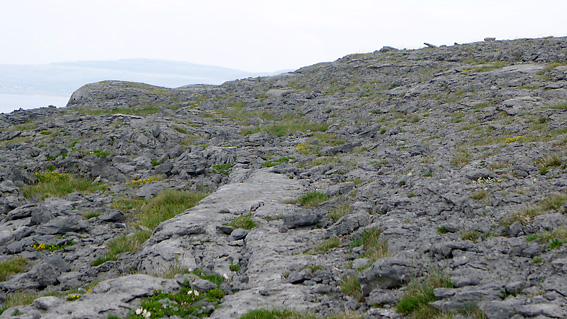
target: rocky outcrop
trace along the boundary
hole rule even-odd
[[[163,291],[172,294],[155,302],[163,307],[180,309],[194,302],[199,308],[186,317],[236,318],[255,308],[290,308],[325,315],[343,310],[359,313],[366,318],[399,318],[412,316],[397,304],[413,286],[439,279],[426,306],[432,311],[490,318],[565,318],[566,273],[567,135],[567,38],[548,38],[482,42],[411,50],[386,49],[348,56],[331,63],[321,63],[278,76],[242,79],[217,86],[189,86],[171,90],[142,84],[107,81],[84,86],[72,96],[66,109],[45,108],[0,115],[0,263],[20,266],[0,282],[0,302],[6,306],[0,318],[80,318],[136,317],[136,311]],[[164,190],[209,194],[195,206],[159,222],[149,223],[141,213],[153,208]],[[37,297],[32,304],[12,306],[14,292],[25,292]],[[143,241],[138,248],[111,253],[118,237],[124,242]],[[88,186],[68,186],[71,176],[83,181]],[[65,181],[42,189],[47,179]],[[192,299],[179,302],[174,295],[182,293]]]

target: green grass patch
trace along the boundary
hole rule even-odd
[[[229,163],[227,164],[214,165],[212,168],[212,172],[218,174],[229,175],[229,170],[233,167],[233,163]]]
[[[551,249],[557,248],[561,246],[567,242],[567,227],[562,226],[553,230],[535,234],[530,235],[526,237],[527,241],[539,240],[543,244],[549,244],[548,248]]]
[[[358,300],[362,300],[363,297],[360,283],[357,278],[357,274],[353,274],[345,277],[341,280],[340,285],[341,292],[354,298]]]
[[[309,208],[317,206],[317,205],[326,201],[329,200],[329,196],[326,195],[320,192],[310,192],[306,194],[299,197],[299,198],[295,200],[288,201],[285,203],[294,204],[298,204],[302,206],[302,207]]]
[[[209,273],[201,270],[202,269],[196,269],[191,272],[192,273],[198,276],[203,279],[207,280],[217,285],[221,285],[224,281],[224,277],[213,273]]]
[[[41,195],[39,199],[44,199],[50,197],[63,197],[74,192],[87,192],[89,193],[106,190],[107,185],[103,183],[93,183],[93,182],[83,178],[74,176],[66,173],[61,173],[50,171],[52,172],[46,172],[34,173],[37,179],[37,183],[32,185],[27,185],[23,187],[22,191],[25,197],[29,198],[33,195]]]
[[[452,159],[450,162],[452,165],[457,167],[461,168],[467,165],[471,160],[471,155],[467,152],[461,152],[463,153],[456,154]]]
[[[551,109],[560,110],[564,111],[567,110],[567,102],[563,102],[559,103],[553,104],[548,107]]]
[[[336,248],[340,246],[340,239],[337,237],[332,237],[328,239],[317,245],[312,248],[316,251],[318,251],[325,252],[333,248]]]
[[[92,211],[87,211],[82,214],[83,218],[88,219],[96,218],[96,217],[100,216],[100,213]]]
[[[523,226],[531,223],[535,217],[543,214],[548,211],[557,210],[567,203],[567,194],[559,193],[557,194],[551,195],[541,200],[537,205],[529,207],[519,211],[512,214],[506,218],[500,223],[503,225],[510,225],[517,221],[521,222]]]
[[[8,276],[11,276],[26,270],[26,266],[29,262],[29,260],[25,258],[17,256],[19,257],[14,257],[6,260],[0,261],[0,282],[5,281]]]
[[[471,198],[477,200],[483,200],[487,198],[488,194],[485,190],[481,189],[482,190],[476,190],[471,193]]]
[[[180,126],[177,126],[177,125],[173,127],[174,130],[182,134],[188,134],[188,131],[184,128]]]
[[[232,221],[226,224],[235,228],[239,228],[243,229],[250,230],[256,227],[257,225],[252,218],[252,216],[250,212],[249,214],[240,216],[233,219],[232,220]]]
[[[328,218],[334,223],[335,223],[341,218],[349,213],[350,213],[350,205],[347,203],[345,203],[332,210],[328,213]]]
[[[401,313],[406,314],[411,314],[413,318],[425,319],[434,318],[439,312],[427,304],[437,300],[434,294],[434,288],[452,288],[453,286],[449,276],[440,271],[435,271],[420,281],[416,280],[413,280],[400,300],[396,305],[396,310]]]
[[[295,161],[295,157],[282,157],[276,160],[269,160],[265,161],[262,165],[264,167],[271,167],[279,165],[285,163],[292,163]]]
[[[482,233],[478,230],[474,229],[476,230],[473,230],[465,231],[460,234],[460,238],[463,240],[469,240],[475,242],[482,236]]]
[[[536,165],[541,168],[539,169],[553,167],[558,167],[562,165],[562,161],[560,156],[556,154],[552,154],[547,156],[546,157],[535,161]]]
[[[162,222],[172,218],[190,208],[195,206],[198,202],[207,196],[207,193],[201,192],[194,192],[169,189],[158,194],[150,201],[146,205],[139,213],[139,223],[153,230]]]
[[[160,290],[154,291],[152,296],[144,298],[141,302],[140,307],[136,309],[132,309],[128,318],[143,318],[143,311],[151,312],[151,318],[175,317],[188,318],[202,318],[210,316],[214,308],[203,307],[203,302],[212,303],[215,307],[219,305],[225,294],[223,290],[215,288],[207,292],[201,292],[192,289],[187,285],[184,284],[177,292],[164,292]]]
[[[374,261],[386,257],[392,256],[389,252],[388,247],[388,243],[387,239],[382,236],[380,230],[377,228],[370,228],[362,231],[359,237],[353,239],[350,246],[354,248],[362,245],[366,251],[360,256],[369,258]]]
[[[106,246],[107,251],[105,256],[99,257],[91,263],[93,266],[97,266],[109,261],[113,260],[117,260],[117,256],[122,253],[131,252],[136,252],[141,246],[145,241],[151,237],[151,231],[143,230],[136,230],[136,231],[127,235],[122,235],[114,238],[109,241]]]
[[[241,266],[237,264],[233,264],[232,261],[230,265],[229,264],[229,269],[234,272],[238,272],[241,268]]]
[[[110,260],[116,260],[118,254],[126,252],[135,252],[148,239],[155,228],[162,222],[172,218],[190,208],[195,206],[200,200],[208,195],[202,192],[194,192],[169,189],[158,194],[153,199],[149,201],[137,199],[119,198],[114,201],[113,208],[127,211],[131,211],[134,216],[137,220],[137,224],[149,228],[149,230],[145,230],[139,229],[129,234],[116,237],[110,240],[107,244],[107,252],[106,256],[97,258],[92,264],[96,266]]]
[[[16,291],[18,292],[11,293],[6,296],[6,300],[2,306],[0,306],[0,315],[6,310],[10,308],[18,306],[29,305],[33,303],[36,299],[40,297],[40,295],[34,292],[20,291]]]

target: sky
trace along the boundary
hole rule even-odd
[[[250,72],[269,72],[294,69],[320,62],[333,61],[348,54],[370,52],[385,46],[412,49],[424,47],[424,42],[438,45],[482,41],[486,36],[502,39],[532,38],[550,36],[567,36],[565,16],[567,1],[483,0],[387,0],[288,0],[284,1],[256,0],[58,0],[0,0],[0,64],[41,64],[66,61],[99,60],[112,60],[130,58],[142,58],[181,61],[227,67]]]

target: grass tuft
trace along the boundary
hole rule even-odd
[[[326,201],[330,198],[326,195],[320,192],[310,192],[306,194],[301,196],[298,199],[294,200],[288,201],[285,203],[295,204],[299,204],[305,208],[309,208],[317,206],[317,205]]]
[[[543,214],[548,211],[552,210],[556,210],[560,208],[567,203],[567,194],[559,193],[547,197],[543,199],[535,206],[529,207],[514,213],[502,220],[501,224],[505,226],[510,225],[517,221],[521,222],[523,226],[530,224],[533,220],[536,217]]]
[[[22,272],[26,269],[26,265],[30,262],[28,259],[19,256],[6,260],[0,261],[0,282],[5,281],[7,277]]]
[[[354,239],[351,244],[351,247],[357,247],[362,245],[365,249],[365,253],[360,256],[369,258],[374,261],[386,257],[390,257],[393,255],[389,253],[388,246],[388,241],[381,234],[380,230],[377,228],[370,228],[372,229],[367,229],[362,232],[359,237]]]
[[[240,216],[233,219],[231,222],[230,222],[226,224],[235,228],[239,228],[243,229],[250,230],[256,227],[257,226],[256,222],[253,221],[251,213],[248,213],[250,214]]]
[[[80,177],[73,176],[65,173],[60,173],[51,171],[53,172],[34,173],[37,179],[37,183],[32,185],[27,185],[23,187],[22,191],[25,197],[28,198],[35,194],[41,194],[40,199],[43,199],[51,197],[63,197],[74,192],[92,192],[105,190],[108,187],[103,183],[93,183],[93,182]]]
[[[350,205],[347,203],[345,203],[333,210],[328,213],[328,218],[334,223],[335,223],[341,218],[346,215],[350,212]]]
[[[434,288],[452,288],[453,286],[449,276],[440,271],[435,271],[420,281],[414,280],[410,283],[408,288],[400,300],[396,305],[396,310],[401,313],[407,314],[411,314],[412,318],[425,319],[433,318],[439,314],[439,311],[428,305],[429,303],[437,300],[434,294]]]
[[[313,249],[317,251],[325,252],[333,248],[336,248],[340,246],[340,239],[337,237],[332,237],[315,246]]]
[[[120,198],[114,202],[113,207],[122,210],[133,211],[138,219],[137,224],[144,227],[129,234],[116,237],[110,240],[107,244],[107,252],[106,256],[100,257],[93,261],[92,265],[96,266],[108,261],[117,259],[117,255],[126,252],[135,252],[151,235],[154,229],[162,222],[172,218],[177,215],[194,206],[202,199],[208,195],[206,193],[175,190],[170,189],[162,192],[155,196],[152,200],[148,201],[137,199]]]

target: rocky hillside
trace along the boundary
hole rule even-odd
[[[214,86],[199,85],[170,89],[129,82],[102,82],[86,85],[74,93],[65,109],[45,108],[0,115],[0,318],[517,318],[567,318],[567,148],[567,37],[484,42],[409,50],[386,47],[372,53],[347,56],[331,63],[322,63],[277,76],[245,79]]]

